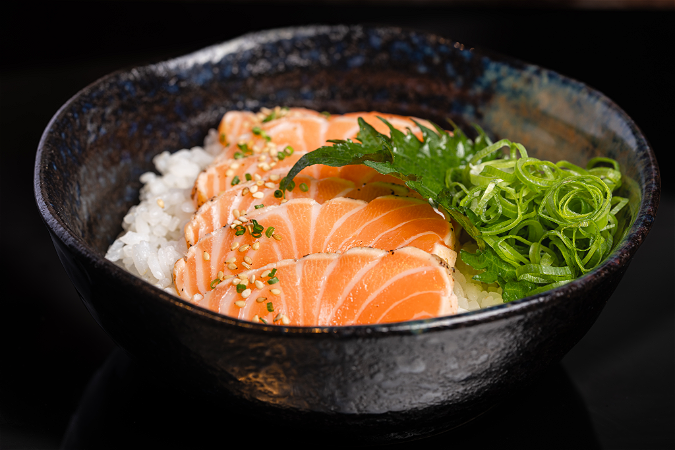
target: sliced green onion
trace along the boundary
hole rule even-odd
[[[268,280],[268,284],[272,285],[278,283],[279,281],[280,280],[276,277],[274,277]]]
[[[271,238],[274,233],[275,228],[273,227],[268,227],[266,231],[265,230],[265,235],[269,238]]]
[[[285,152],[288,157],[294,153],[294,149],[290,146],[286,146],[284,150],[284,154]]]
[[[270,312],[274,312],[274,307],[272,302],[268,302],[266,305],[267,311]]]
[[[308,191],[308,187],[307,184],[303,183],[302,182],[299,186],[299,187],[302,192],[306,192]]]
[[[213,280],[210,285],[210,288],[213,289],[214,289],[216,284],[217,285],[222,281],[218,278],[217,278]]]
[[[245,173],[245,177],[247,181],[251,181],[252,179],[252,178],[251,174],[247,173]]]
[[[259,205],[255,205],[254,208],[256,209],[260,209],[264,207],[264,204],[257,204]]]
[[[235,236],[240,236],[246,233],[246,228],[242,225],[237,225],[235,228]]]
[[[246,290],[247,286],[243,284],[238,284],[236,287],[237,294],[238,293],[240,293]]]
[[[280,190],[275,190],[274,195],[275,198],[282,198],[284,195],[282,191]]]
[[[240,178],[236,175],[235,175],[231,182],[231,185],[234,186],[240,183]]]

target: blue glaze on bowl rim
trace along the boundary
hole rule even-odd
[[[70,250],[84,258],[94,266],[105,270],[121,283],[134,285],[148,294],[212,321],[263,333],[305,335],[320,335],[344,338],[375,336],[386,334],[418,334],[444,329],[469,327],[475,324],[496,321],[536,309],[543,303],[560,302],[583,294],[587,287],[600,282],[603,278],[624,270],[651,228],[657,211],[660,193],[660,175],[656,158],[647,140],[632,119],[611,100],[601,93],[580,82],[540,67],[486,51],[464,52],[467,59],[480,58],[484,65],[503,71],[509,70],[535,77],[544,77],[556,81],[563,87],[586,96],[611,113],[628,128],[634,139],[634,150],[641,165],[642,197],[637,217],[626,236],[606,261],[589,273],[559,288],[534,296],[501,305],[457,315],[398,323],[339,327],[306,327],[257,324],[214,313],[171,295],[134,276],[96,252],[80,238],[72,234],[56,212],[54,205],[50,204],[41,185],[43,173],[41,164],[48,140],[55,124],[67,114],[77,99],[91,93],[103,82],[110,81],[128,71],[118,71],[100,79],[80,91],[61,107],[48,124],[39,144],[36,159],[34,185],[35,195],[39,210],[48,227]],[[280,40],[301,37],[311,38],[315,34],[330,31],[359,30],[364,33],[373,30],[403,31],[389,27],[346,27],[308,26],[271,30],[248,34],[224,43],[215,45],[181,57],[145,67],[160,70],[216,61],[229,53],[245,51],[258,45],[275,44]],[[375,32],[368,42],[376,49],[380,45]],[[350,64],[362,64],[364,60],[353,60]],[[454,43],[449,40],[444,40],[446,47]],[[129,93],[133,96],[133,85],[129,85]],[[427,32],[419,35],[430,36]]]

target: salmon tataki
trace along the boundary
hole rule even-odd
[[[381,196],[369,202],[345,198],[336,198],[320,204],[311,199],[296,199],[277,206],[270,206],[251,212],[242,224],[222,227],[212,233],[205,236],[189,249],[185,257],[177,261],[174,267],[174,280],[177,292],[183,299],[192,299],[195,294],[203,294],[219,283],[235,277],[241,271],[259,267],[285,259],[297,259],[312,253],[341,253],[353,247],[372,247],[387,250],[393,250],[406,246],[412,246],[441,257],[450,267],[454,266],[456,257],[454,231],[451,225],[424,200],[394,196]]]
[[[453,291],[453,280],[445,263],[437,257],[414,247],[406,247],[392,251],[355,247],[343,253],[316,253],[297,260],[284,260],[253,270],[243,272],[232,282],[224,282],[195,301],[198,305],[229,316],[249,321],[304,326],[326,326],[383,323],[422,319],[457,313],[457,299]]]

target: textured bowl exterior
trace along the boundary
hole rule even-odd
[[[140,361],[177,380],[186,390],[222,402],[243,405],[295,421],[351,430],[354,436],[408,437],[459,425],[477,415],[533,379],[572,348],[593,324],[649,231],[658,207],[660,184],[658,165],[647,141],[629,117],[601,93],[557,73],[484,52],[464,50],[459,44],[438,36],[393,28],[357,26],[316,26],[255,33],[171,61],[112,74],[83,89],[57,112],[40,141],[35,170],[35,197],[60,258],[88,310],[117,343]],[[583,165],[592,156],[609,156],[620,161],[634,208],[632,227],[609,259],[594,271],[556,290],[507,304],[458,316],[395,324],[352,327],[280,327],[244,322],[204,310],[149,285],[103,258],[107,247],[121,231],[121,221],[130,206],[138,202],[139,176],[152,168],[152,158],[159,152],[197,145],[228,109],[257,109],[278,104],[339,112],[373,110],[424,117],[443,125],[447,117],[462,125],[477,122],[492,136],[524,143],[531,155]]]

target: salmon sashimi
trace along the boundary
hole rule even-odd
[[[296,259],[314,253],[341,253],[353,247],[373,247],[391,251],[409,245],[440,256],[450,267],[454,267],[456,257],[454,228],[444,218],[425,201],[411,197],[381,196],[369,202],[342,197],[333,199],[321,204],[311,199],[295,199],[277,206],[267,206],[249,213],[245,218],[244,224],[224,226],[203,237],[189,249],[184,258],[178,260],[174,267],[174,281],[178,295],[185,299],[191,299],[197,294],[203,294],[213,288],[216,283],[235,277],[239,272],[286,259]]]
[[[294,180],[296,186],[293,190],[285,192],[285,200],[276,182],[280,177],[274,177],[274,181],[266,181],[262,179],[238,184],[205,202],[193,216],[184,229],[186,242],[188,247],[192,246],[203,236],[227,224],[231,223],[255,209],[259,209],[265,206],[278,205],[287,200],[298,198],[310,198],[320,203],[338,197],[345,197],[366,201],[370,201],[380,196],[391,195],[420,197],[417,193],[404,186],[383,182],[367,183],[357,188],[354,183],[346,179],[330,177],[318,180],[313,178],[299,175]]]
[[[422,119],[376,112],[360,112],[341,115],[326,115],[303,108],[280,108],[272,111],[267,115],[263,113],[254,114],[247,111],[231,111],[225,114],[219,126],[220,141],[228,143],[222,158],[233,158],[238,151],[242,151],[240,145],[245,144],[250,152],[258,154],[273,148],[279,151],[289,146],[298,151],[312,151],[322,146],[331,145],[329,140],[338,140],[355,139],[359,131],[358,118],[362,118],[379,132],[389,135],[389,128],[378,117],[388,120],[396,129],[403,130],[410,129],[419,139],[423,136],[415,121],[433,130],[431,123]]]
[[[243,320],[258,322],[302,326],[336,326],[399,322],[455,314],[459,303],[453,291],[454,282],[445,263],[437,257],[414,247],[406,247],[393,251],[355,247],[343,253],[317,253],[295,260],[284,260],[241,273],[236,280],[222,283],[205,294],[196,296],[195,303],[216,312]]]

